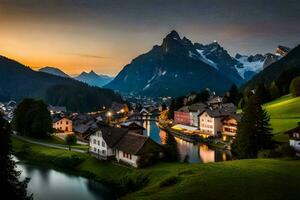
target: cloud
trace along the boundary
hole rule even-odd
[[[88,54],[74,53],[67,53],[67,55],[71,55],[76,56],[88,58],[101,59],[105,59],[109,57],[95,55],[93,54]]]

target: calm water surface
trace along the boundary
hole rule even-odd
[[[191,143],[175,137],[177,144],[181,160],[182,162],[187,155],[188,157],[188,162],[193,163],[205,163],[223,161],[229,160],[231,159],[231,155],[230,151],[211,148],[204,144],[197,144]],[[144,134],[150,137],[155,141],[160,144],[164,144],[165,138],[167,133],[159,128],[157,125],[157,122],[153,121],[144,121],[143,125],[145,128]]]
[[[28,188],[29,193],[33,193],[35,200],[103,200],[109,200],[116,199],[110,190],[102,184],[87,179],[82,177],[71,175],[65,173],[59,172],[55,170],[26,164],[18,162],[17,167],[18,170],[22,171],[21,177],[22,181],[26,176],[31,178],[29,183]]]

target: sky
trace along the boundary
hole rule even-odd
[[[116,75],[124,66],[137,56],[148,51],[156,44],[161,44],[163,38],[173,29],[177,30],[181,37],[185,36],[194,42],[206,44],[216,40],[233,56],[237,53],[244,54],[250,54],[274,52],[278,45],[293,47],[300,43],[300,0],[184,0],[41,0],[0,0],[0,54],[14,59],[35,69],[45,66],[52,66],[57,67],[69,74],[73,75],[92,70],[100,74]]]

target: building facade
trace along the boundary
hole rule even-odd
[[[54,120],[52,126],[55,130],[63,132],[72,132],[73,130],[72,120],[69,119],[65,117],[63,118]]]

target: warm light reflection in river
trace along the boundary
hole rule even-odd
[[[213,149],[204,144],[197,144],[191,143],[175,137],[177,143],[181,161],[186,160],[191,163],[205,163],[221,161],[225,161],[230,159],[231,155],[229,151],[225,151],[216,149]],[[166,142],[166,137],[167,133],[166,132],[159,129],[156,122],[154,121],[144,121],[144,123],[143,124],[146,130],[145,130],[144,134],[151,137],[156,142],[161,144],[165,144]]]

